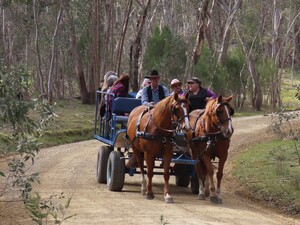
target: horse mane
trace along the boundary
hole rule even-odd
[[[218,99],[212,99],[214,100],[210,100],[207,102],[205,111],[203,115],[203,117],[205,124],[205,130],[207,130],[207,128],[216,125],[219,121],[216,112],[216,106]]]
[[[159,114],[167,108],[168,108],[172,107],[170,106],[172,102],[172,99],[174,99],[173,96],[169,96],[165,98],[157,103],[155,107]]]

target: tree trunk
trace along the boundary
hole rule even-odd
[[[48,97],[47,95],[49,104],[53,105],[53,77],[54,61],[56,50],[56,40],[59,27],[60,22],[61,20],[63,8],[62,7],[62,3],[60,3],[60,6],[59,11],[57,17],[55,29],[52,39],[52,44],[51,59],[49,71],[48,76],[48,91],[47,89]]]
[[[117,74],[120,74],[121,61],[122,57],[123,49],[125,38],[126,33],[129,19],[131,11],[132,5],[133,0],[130,0],[129,2],[128,0],[125,11],[125,15],[122,28],[123,27],[119,43],[118,47],[118,51],[116,63],[116,70]]]
[[[101,43],[100,38],[100,26],[101,22],[100,17],[100,7],[99,0],[95,0],[95,39],[94,44],[95,42],[94,61],[94,68],[95,66],[94,73],[94,81],[91,85],[89,91],[90,89],[90,101],[93,105],[95,102],[96,95],[96,91],[100,86],[100,47]]]
[[[87,90],[86,83],[84,75],[82,60],[77,47],[77,40],[76,36],[75,27],[72,15],[69,12],[68,14],[69,18],[68,18],[70,25],[70,40],[72,55],[74,59],[76,73],[78,78],[78,83],[80,91],[81,100],[83,104],[88,104],[89,102],[89,95]]]
[[[143,29],[144,27],[147,14],[151,5],[151,0],[148,0],[147,4],[143,7],[143,11],[142,9],[137,22],[137,34],[130,48],[130,72],[129,72],[131,79],[133,91],[137,91],[139,87],[138,80],[139,65],[139,61],[141,56],[142,47],[141,42]]]
[[[109,51],[109,45],[110,47],[112,42],[113,44],[114,36],[112,30],[112,23],[113,25],[112,16],[112,10],[111,1],[109,0],[107,1],[101,1],[102,4],[99,5],[105,4],[102,11],[104,15],[101,17],[104,18],[103,28],[104,26],[103,35],[103,42],[101,46],[100,53],[100,81],[103,81],[104,76],[107,70],[113,70],[113,58],[110,57],[108,53]],[[113,49],[111,49],[111,52],[113,52]],[[109,64],[109,61],[111,61],[111,64]],[[102,9],[102,7],[99,8]]]
[[[218,2],[226,12],[228,15],[226,22],[221,45],[220,52],[218,58],[218,62],[224,65],[228,50],[230,37],[231,29],[234,19],[234,17],[236,13],[240,7],[242,2],[242,0],[235,0],[235,3],[232,9],[231,9],[229,4],[224,3],[224,1],[218,1]]]
[[[255,41],[256,37],[254,39],[251,48],[248,48],[247,44],[246,43],[240,35],[237,27],[234,28],[236,28],[236,32],[241,44],[244,51],[247,56],[247,63],[248,69],[252,79],[253,85],[252,92],[253,90],[252,102],[252,106],[255,110],[259,111],[261,110],[262,102],[262,94],[259,75],[256,69],[254,55],[253,57],[252,51],[252,47]]]
[[[208,22],[209,24],[210,15],[208,10],[209,0],[206,0],[202,1],[202,4],[199,9],[199,13],[198,28],[196,43],[193,52],[193,65],[196,65],[200,57],[202,48],[204,43],[205,36],[205,32]]]
[[[42,72],[41,67],[41,62],[39,46],[39,31],[38,20],[39,10],[37,5],[37,1],[39,0],[33,0],[33,12],[34,16],[35,32],[35,49],[37,57],[37,63],[36,65],[37,69],[37,73],[39,82],[40,96],[43,100],[45,96],[43,95],[45,94],[44,90],[44,81]]]

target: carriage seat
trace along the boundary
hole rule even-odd
[[[115,121],[117,123],[123,123],[127,122],[128,118],[129,117],[125,115],[128,114],[136,107],[141,105],[141,100],[139,99],[124,97],[118,97],[114,99],[112,105],[112,115],[113,121]]]

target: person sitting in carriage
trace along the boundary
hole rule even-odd
[[[114,83],[110,89],[110,93],[114,94],[114,96],[113,98],[110,94],[109,105],[109,107],[108,107],[111,112],[112,106],[112,102],[114,98],[121,97],[128,97],[129,87],[129,75],[127,74],[121,74],[121,75]]]
[[[171,87],[173,91],[171,94],[172,95],[176,93],[178,93],[180,95],[184,95],[185,93],[185,92],[182,88],[182,83],[177,79],[173,79],[171,82]]]
[[[146,76],[146,78],[150,79],[151,83],[148,87],[143,89],[142,91],[142,95],[141,100],[143,105],[154,105],[166,97],[169,96],[169,92],[167,88],[163,85],[159,84],[160,75],[159,74],[157,70],[153,70],[150,74],[151,75]]]
[[[196,109],[205,109],[207,100],[212,99],[216,99],[217,97],[217,95],[210,90],[202,87],[201,85],[201,81],[197,77],[193,77],[187,81],[188,85],[189,94],[190,108],[190,112]]]
[[[142,95],[143,89],[149,86],[150,84],[151,86],[151,82],[149,78],[145,78],[142,83],[141,86],[141,88],[137,93],[135,98],[137,99],[141,99]]]

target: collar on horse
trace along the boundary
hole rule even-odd
[[[182,120],[186,117],[188,117],[188,115],[184,115],[178,119],[174,121],[174,116],[177,116],[175,110],[176,105],[181,103],[184,100],[179,100],[171,107],[170,111],[173,129],[166,129],[162,127],[157,124],[154,117],[153,116],[153,112],[150,111],[156,106],[148,106],[139,116],[136,126],[136,137],[138,138],[142,138],[150,140],[157,140],[163,142],[161,143],[165,143],[168,141],[172,143],[174,143],[173,136],[176,131],[178,126],[179,126],[181,120]],[[141,119],[148,111],[149,113],[148,120],[145,127],[143,131],[140,130],[140,123]],[[147,132],[146,131],[148,127],[150,121],[153,121],[154,125],[158,130],[158,134],[154,134]],[[161,132],[166,132],[171,134],[169,135],[162,135]]]
[[[173,137],[168,137],[160,135],[161,134],[155,135],[151,133],[147,133],[146,131],[148,127],[149,123],[151,119],[153,120],[155,125],[156,125],[152,115],[151,110],[155,107],[153,106],[149,106],[140,114],[136,124],[136,138],[143,138],[149,140],[155,140],[163,142],[161,143],[166,143],[168,139],[170,139]],[[148,111],[149,113],[149,115],[148,120],[144,129],[144,131],[140,131],[140,123],[141,119]],[[165,130],[168,131],[172,131],[173,133],[173,130]]]
[[[221,134],[221,130],[215,132],[205,133],[205,135],[201,137],[196,137],[195,132],[196,125],[201,116],[205,113],[205,110],[204,110],[200,112],[195,121],[194,125],[192,129],[192,142],[206,142],[211,140],[211,138],[222,140],[228,139],[230,138],[226,138]],[[219,119],[219,117],[218,117],[219,121],[217,125],[212,125],[216,128],[220,129],[221,125],[227,121],[231,120],[231,117],[229,117],[223,120]],[[222,102],[224,103],[220,103],[216,104],[215,109],[215,110],[218,116],[218,109],[218,108],[224,105],[230,106],[229,105],[227,102]],[[205,121],[203,118],[200,125],[202,126],[203,130],[205,130]],[[230,115],[233,115],[234,112],[230,112]]]

